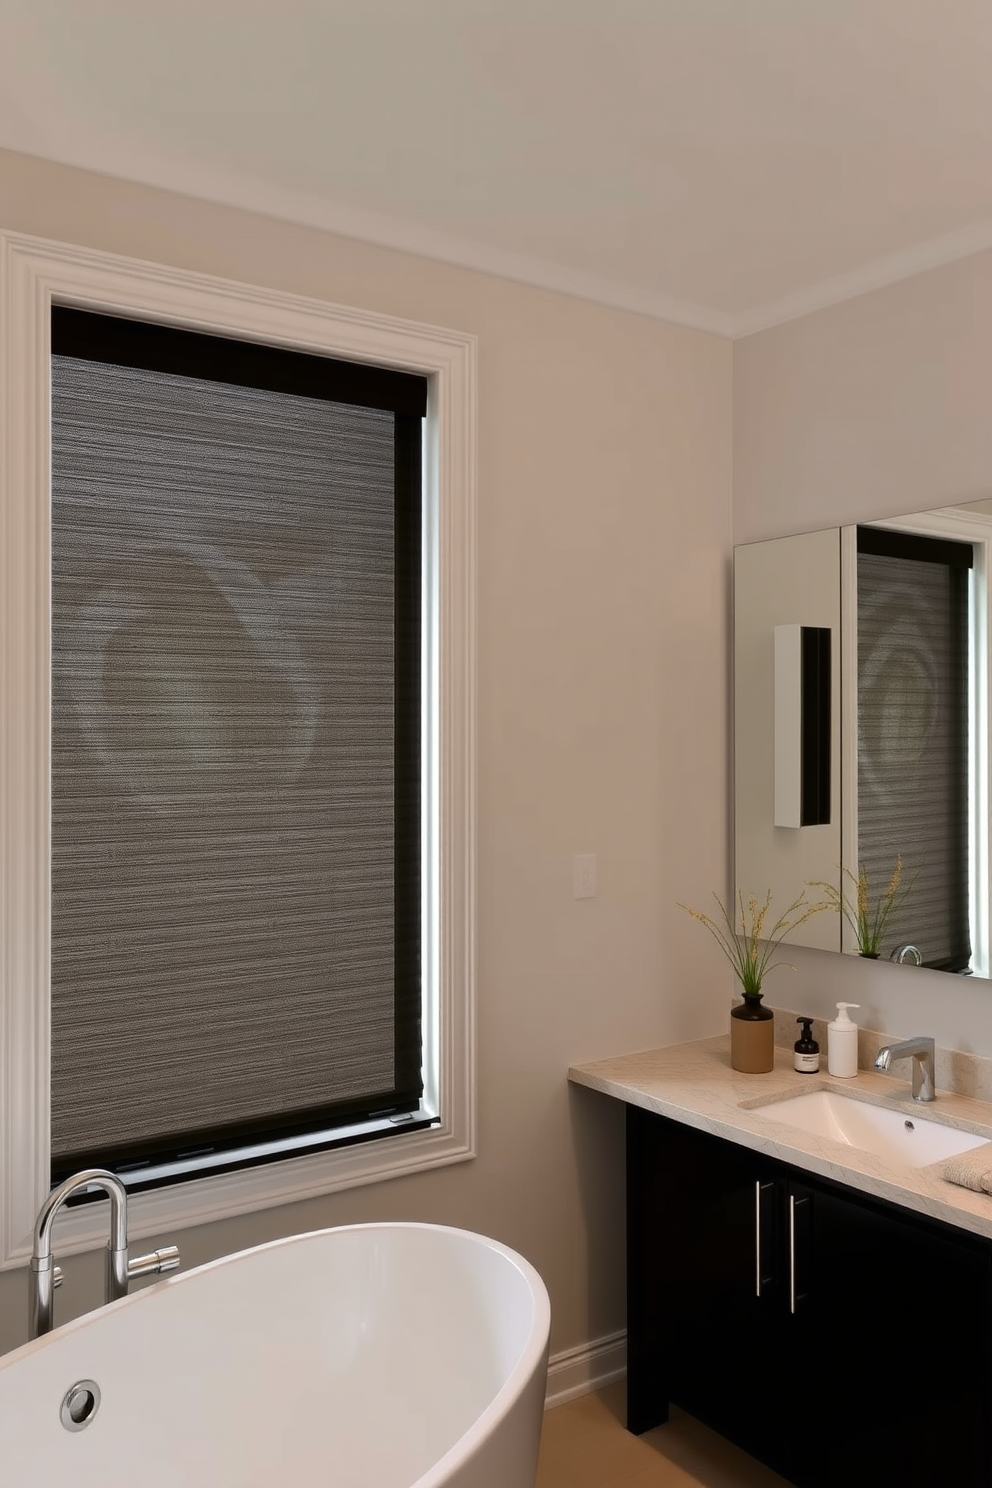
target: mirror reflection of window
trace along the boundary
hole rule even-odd
[[[857,528],[858,735],[858,863],[867,874],[871,895],[884,893],[900,858],[904,883],[913,886],[891,919],[880,954],[887,959],[907,944],[919,948],[923,966],[961,973],[970,971],[972,955],[969,908],[970,846],[969,750],[969,623],[973,545],[870,526]]]

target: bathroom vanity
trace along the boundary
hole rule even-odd
[[[898,1488],[913,1482],[992,1488],[992,1440],[986,1428],[992,1406],[992,1197],[948,1184],[940,1175],[945,1162],[913,1168],[790,1126],[775,1114],[776,1101],[814,1089],[830,1089],[904,1115],[906,1123],[925,1116],[992,1138],[992,1106],[950,1094],[923,1108],[909,1099],[909,1083],[862,1071],[854,1081],[795,1074],[783,1049],[771,1074],[743,1077],[729,1067],[729,1040],[721,1038],[574,1067],[569,1078],[627,1103],[628,1428],[638,1434],[664,1422],[674,1402],[801,1488]]]

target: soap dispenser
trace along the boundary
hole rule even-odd
[[[798,1016],[796,1022],[802,1025],[802,1032],[794,1045],[794,1067],[797,1072],[808,1073],[819,1072],[819,1045],[812,1036],[812,1025],[813,1021],[812,1017]]]
[[[848,1017],[848,1009],[859,1007],[861,1005],[839,1002],[837,1006],[838,1018],[828,1024],[828,1072],[835,1077],[852,1078],[858,1074],[858,1026]]]

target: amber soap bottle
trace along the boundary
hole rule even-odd
[[[814,1073],[819,1071],[819,1046],[812,1036],[812,1018],[799,1016],[796,1022],[803,1025],[801,1034],[794,1046],[794,1067],[796,1071],[804,1073]]]

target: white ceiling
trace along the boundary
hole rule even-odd
[[[741,334],[992,244],[992,3],[988,0],[156,0],[0,0],[0,146],[255,209],[729,334]]]

